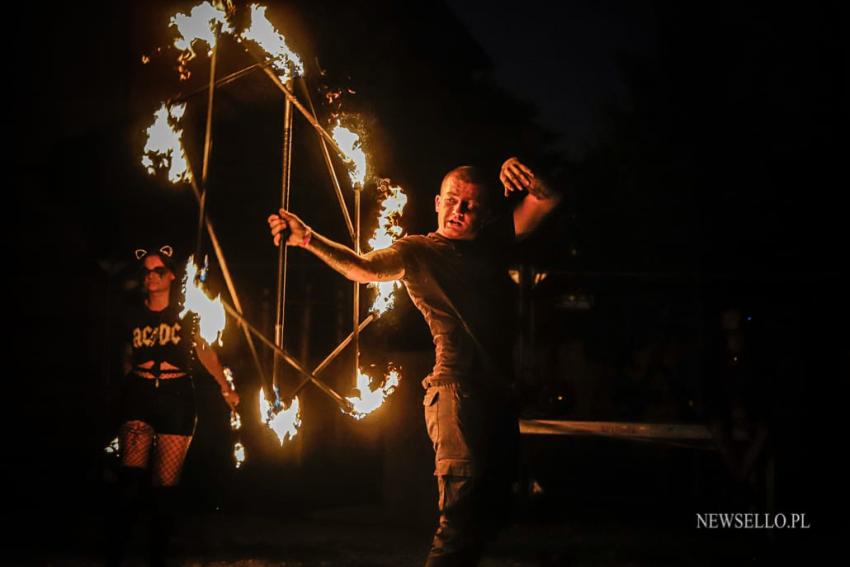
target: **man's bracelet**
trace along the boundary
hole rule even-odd
[[[311,240],[312,236],[312,229],[308,227],[307,226],[305,233],[305,235],[302,240],[301,247],[305,247],[306,248],[309,244]]]

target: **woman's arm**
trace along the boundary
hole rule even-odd
[[[239,397],[237,393],[231,389],[226,379],[223,368],[215,351],[200,336],[196,336],[195,341],[198,358],[209,373],[216,381],[220,387],[222,396],[231,408],[235,409],[239,402]]]

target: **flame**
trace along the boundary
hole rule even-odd
[[[223,370],[224,375],[230,389],[235,391],[234,376],[232,370],[228,367],[224,367]]]
[[[241,442],[237,440],[234,444],[234,452],[233,450],[235,468],[240,468],[245,460],[245,449]],[[239,413],[231,409],[230,420],[231,431],[237,431],[241,429],[241,419]],[[228,385],[232,391],[235,391],[234,378],[232,370],[228,367],[224,367],[223,372]]]
[[[120,446],[118,437],[115,437],[104,449],[104,453],[111,455],[119,453]]]
[[[240,442],[236,442],[234,446],[234,454],[235,466],[237,469],[241,467],[245,460],[245,448]]]
[[[230,421],[231,431],[237,431],[241,429],[241,418],[239,414],[236,410],[231,410]],[[235,385],[232,370],[228,367],[224,367],[223,370],[225,377],[231,391],[235,391]]]
[[[392,308],[394,304],[394,294],[400,287],[399,281],[388,281],[384,282],[371,282],[367,286],[377,291],[370,309],[370,311],[380,316],[385,314],[388,310]]]
[[[383,386],[377,388],[373,390],[370,386],[371,378],[366,374],[362,370],[358,369],[357,384],[356,389],[360,395],[345,398],[352,404],[353,408],[351,415],[358,420],[362,419],[380,407],[389,395],[393,393],[399,383],[400,376],[397,370],[390,370],[387,374]]]
[[[185,110],[185,104],[169,106],[164,103],[155,113],[153,124],[146,130],[147,138],[142,159],[142,165],[146,167],[149,174],[154,175],[157,168],[168,167],[168,177],[171,182],[189,181],[191,177],[185,152],[182,143],[182,130],[177,128]]]
[[[215,299],[211,299],[207,296],[197,278],[198,268],[194,261],[194,256],[190,256],[187,262],[183,283],[185,295],[184,307],[180,314],[181,319],[189,310],[198,315],[201,338],[211,345],[215,344],[222,345],[221,336],[225,326],[226,320],[224,308],[219,295]]]
[[[368,244],[374,250],[380,250],[388,247],[403,234],[403,229],[398,223],[407,202],[407,197],[400,186],[390,186],[389,180],[382,180],[377,187],[383,194],[378,221],[378,226]],[[401,287],[398,281],[372,282],[368,286],[376,290],[376,295],[369,310],[378,315],[384,315],[393,305],[395,291]]]
[[[220,27],[221,32],[231,32],[232,30],[227,20],[227,14],[223,5],[217,1],[215,6],[206,1],[193,7],[189,15],[178,13],[170,19],[169,25],[177,29],[178,35],[174,43],[175,47],[182,52],[178,58],[181,80],[188,80],[189,74],[186,64],[195,58],[196,54],[193,48],[193,42],[200,41],[206,43],[208,47],[208,54],[211,54],[217,43],[216,29]]]
[[[269,21],[265,15],[266,7],[255,4],[250,5],[251,13],[251,25],[240,35],[240,39],[254,41],[270,56],[280,79],[285,82],[291,78],[291,73],[298,75],[303,74],[303,65],[298,55],[288,48],[285,39]]]
[[[333,138],[345,156],[345,162],[349,169],[349,174],[352,184],[362,186],[365,180],[366,168],[366,157],[361,145],[360,137],[352,131],[341,126],[338,121],[331,134]]]
[[[262,387],[259,394],[260,413],[261,417],[266,425],[276,433],[282,447],[285,441],[291,440],[296,436],[301,425],[300,406],[298,396],[293,399],[290,407],[284,408],[280,402],[277,390],[275,390],[275,406],[269,404],[265,396]]]
[[[380,183],[378,189],[384,194],[381,203],[381,209],[379,213],[378,226],[373,235],[368,242],[370,247],[374,250],[379,250],[388,247],[403,234],[403,229],[398,223],[408,199],[400,186],[390,186],[386,180]]]

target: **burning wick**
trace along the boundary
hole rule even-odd
[[[231,410],[230,422],[231,430],[236,431],[241,430],[241,419],[239,413],[234,409]],[[231,369],[226,366],[223,370],[226,379],[231,391],[235,391],[235,385],[233,379],[233,374]]]
[[[187,80],[191,74],[187,66],[188,62],[197,57],[192,45],[197,41],[205,42],[208,47],[208,54],[211,54],[217,43],[217,30],[219,29],[223,32],[231,32],[232,30],[227,20],[227,15],[222,6],[214,6],[207,1],[193,7],[188,15],[179,12],[171,18],[169,25],[177,29],[178,35],[174,42],[175,47],[181,52],[178,58],[178,70],[181,82]]]
[[[221,338],[226,322],[224,307],[219,296],[211,300],[206,294],[200,282],[199,269],[194,260],[194,256],[190,256],[187,262],[183,284],[185,293],[184,306],[179,316],[182,318],[189,311],[194,312],[198,317],[201,337],[209,344],[222,344]]]
[[[116,437],[104,448],[104,452],[109,455],[118,455],[120,447],[118,437]]]
[[[290,441],[296,436],[301,425],[300,406],[299,400],[297,396],[292,400],[291,404],[288,408],[284,407],[280,398],[278,389],[275,386],[274,391],[275,398],[273,406],[269,404],[261,387],[259,394],[260,415],[264,422],[277,436],[281,445],[286,441]]]
[[[234,452],[235,468],[239,469],[245,461],[245,451],[244,447],[240,442],[236,442],[234,446]]]
[[[336,125],[331,133],[332,137],[336,142],[340,149],[345,155],[345,162],[349,170],[349,176],[353,185],[363,186],[365,180],[366,170],[366,157],[361,144],[360,137],[352,131],[340,125],[338,120]]]
[[[168,179],[173,183],[191,180],[186,155],[182,143],[182,131],[178,127],[185,111],[186,105],[182,104],[170,106],[163,103],[159,109],[154,113],[154,123],[146,129],[147,140],[143,151],[142,164],[150,174],[154,175],[159,168],[168,168]]]
[[[361,370],[358,370],[357,385],[358,396],[347,397],[353,408],[351,415],[356,419],[361,420],[381,406],[389,395],[393,393],[399,384],[400,376],[397,370],[393,369],[387,373],[383,386],[373,389],[370,386],[371,378]]]
[[[241,442],[237,440],[234,444],[233,452],[235,468],[240,469],[245,460],[245,449]],[[231,409],[230,418],[230,426],[232,431],[237,431],[241,429],[241,419],[239,414],[235,409]],[[235,385],[233,379],[233,374],[230,368],[225,367],[224,370],[225,377],[229,386],[232,391],[235,391]]]
[[[400,186],[391,186],[388,179],[382,179],[378,184],[377,190],[382,193],[381,206],[379,213],[378,226],[368,243],[372,250],[380,250],[388,247],[396,240],[403,235],[403,230],[399,223],[400,218],[407,203],[407,197]],[[380,316],[386,313],[393,305],[395,292],[400,286],[399,281],[372,282],[367,286],[377,291],[370,310]]]
[[[271,59],[281,81],[285,83],[290,79],[291,73],[298,75],[303,75],[303,65],[299,57],[287,45],[285,39],[265,16],[266,7],[253,3],[250,7],[251,13],[251,25],[239,36],[239,40],[249,40],[258,44]]]

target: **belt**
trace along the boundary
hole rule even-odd
[[[180,370],[167,371],[163,372],[158,369],[152,369],[138,368],[139,367],[133,369],[133,374],[143,379],[152,380],[156,381],[156,386],[158,389],[160,380],[166,380],[183,378],[189,375],[185,372]]]

